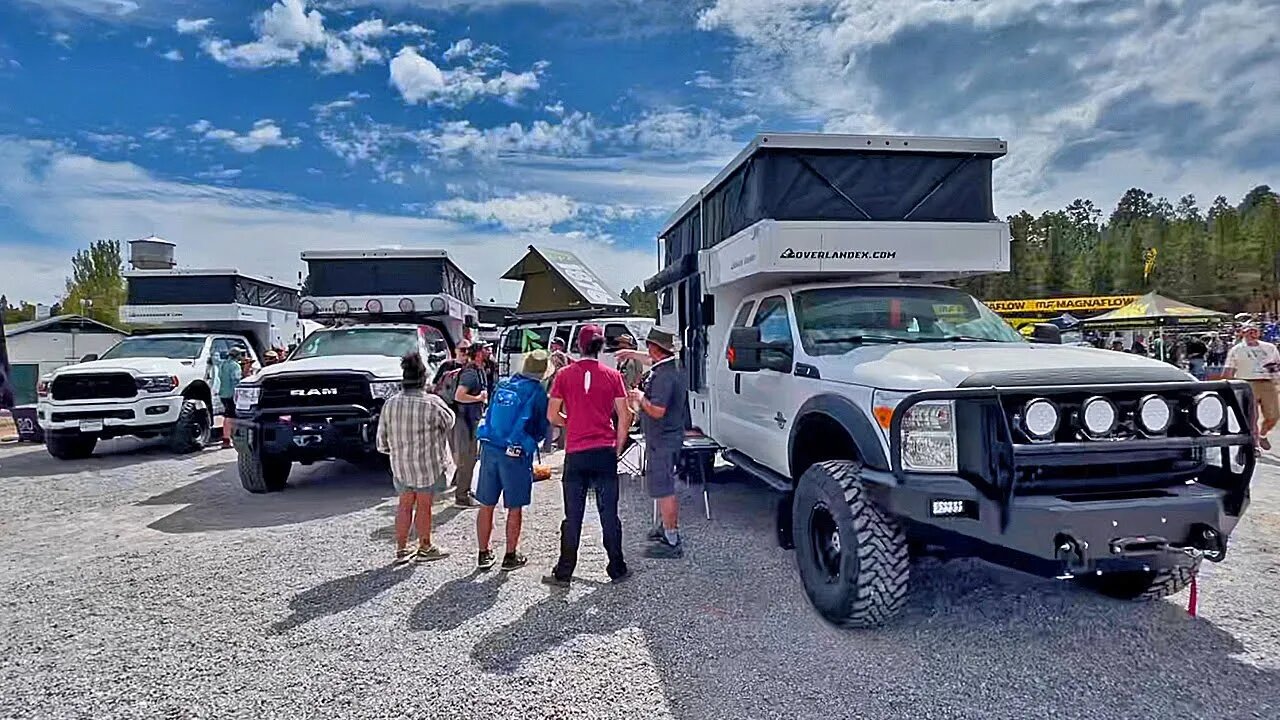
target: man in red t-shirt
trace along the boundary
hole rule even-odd
[[[552,424],[565,428],[565,457],[562,484],[566,517],[562,523],[560,558],[550,574],[543,579],[547,584],[567,586],[576,566],[588,490],[595,487],[597,508],[601,519],[603,540],[608,559],[607,574],[616,582],[630,574],[623,557],[621,522],[618,513],[619,491],[617,473],[618,454],[625,444],[632,417],[621,373],[598,363],[598,357],[605,343],[604,333],[598,325],[585,325],[578,332],[579,347],[583,358],[558,372],[552,386],[548,408],[548,418]]]

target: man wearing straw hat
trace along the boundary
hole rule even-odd
[[[655,543],[644,554],[650,558],[673,559],[682,557],[684,547],[678,529],[678,499],[676,495],[677,465],[686,430],[689,425],[688,384],[684,374],[676,362],[675,337],[672,331],[654,326],[645,338],[648,352],[653,364],[644,388],[631,390],[631,400],[641,416],[647,455],[645,478],[649,493],[657,502],[662,526],[653,529],[648,538]]]
[[[548,397],[542,382],[549,373],[549,354],[543,350],[535,350],[525,355],[520,373],[500,383],[496,389],[477,433],[481,448],[480,467],[475,496],[481,506],[477,517],[478,569],[489,570],[495,563],[495,555],[490,547],[496,505],[501,495],[507,509],[505,554],[500,568],[506,572],[517,569],[527,564],[527,557],[518,552],[523,508],[530,504],[533,481],[533,461],[540,439],[545,437],[549,423],[547,416]]]

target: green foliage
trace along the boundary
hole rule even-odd
[[[123,276],[124,265],[120,241],[115,240],[99,240],[91,243],[89,247],[78,251],[72,259],[72,275],[67,279],[65,295],[59,303],[65,312],[73,314],[83,314],[105,323],[120,325],[119,309],[126,299],[126,288]]]
[[[649,317],[656,320],[659,316],[659,300],[656,293],[648,293],[638,286],[629,291],[623,290],[620,296],[628,303],[634,313],[643,317]]]
[[[1122,294],[1140,294],[1154,290],[1194,304],[1230,312],[1273,309],[1280,298],[1280,198],[1266,185],[1253,188],[1237,206],[1218,196],[1204,213],[1193,195],[1184,196],[1174,203],[1137,188],[1128,189],[1104,223],[1101,212],[1089,200],[1077,199],[1062,210],[1046,211],[1037,217],[1023,211],[1008,218],[1011,236],[1011,273],[967,279],[959,284],[980,298],[993,299]],[[1148,275],[1144,260],[1154,248],[1156,260]]]
[[[16,307],[9,305],[6,297],[0,295],[0,309],[3,313],[3,321],[5,325],[10,325],[35,319],[36,307],[33,305],[24,301]]]

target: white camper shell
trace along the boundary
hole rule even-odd
[[[225,413],[219,395],[221,361],[235,349],[242,349],[253,364],[258,365],[265,350],[299,340],[298,289],[271,279],[248,275],[235,270],[157,269],[126,272],[127,302],[120,310],[121,319],[135,328],[135,333],[98,357],[88,356],[83,362],[59,369],[42,381],[38,411],[50,454],[62,460],[90,456],[99,440],[121,436],[166,437],[173,452],[193,452],[203,447]]]
[[[794,547],[801,581],[816,609],[834,624],[863,627],[885,623],[904,605],[912,554],[972,555],[1047,576],[1080,578],[1105,594],[1133,599],[1162,597],[1186,587],[1203,559],[1218,560],[1247,503],[1254,449],[1248,426],[1252,399],[1246,386],[1229,382],[1201,383],[1169,364],[1126,354],[1054,344],[1047,329],[1030,344],[991,310],[959,289],[930,283],[1009,268],[1008,227],[997,220],[991,205],[991,165],[1007,149],[1001,140],[799,135],[760,135],[701,192],[689,199],[661,231],[665,267],[645,287],[661,293],[662,322],[680,331],[693,425],[714,440],[731,463],[781,491],[777,531],[784,546]]]

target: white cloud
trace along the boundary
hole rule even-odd
[[[348,109],[355,106],[355,100],[351,99],[342,99],[323,103],[318,103],[311,106],[311,109],[316,116],[322,118],[327,117],[339,111]]]
[[[64,32],[58,32],[53,35],[52,39],[55,43],[69,49],[72,38],[70,35]]]
[[[239,69],[256,69],[282,64],[296,64],[306,48],[326,46],[327,35],[323,23],[323,15],[316,9],[307,10],[307,0],[277,0],[253,22],[258,39],[238,45],[222,38],[207,38],[202,44],[203,49],[216,61]]]
[[[361,22],[345,31],[344,35],[351,38],[368,42],[393,35],[427,35],[431,32],[425,27],[414,23],[402,22],[389,26],[380,18],[373,18]]]
[[[260,40],[236,45],[225,39],[211,38],[202,43],[202,47],[208,55],[218,62],[239,69],[257,69],[282,64],[297,64],[302,48],[297,46],[289,47],[282,46],[270,41]]]
[[[403,47],[391,61],[389,69],[391,83],[408,103],[416,104],[443,94],[446,87],[445,75],[434,62],[421,56],[413,47]]]
[[[184,58],[181,52],[176,49],[172,49],[160,55],[165,59],[176,62],[181,62]]]
[[[464,38],[455,42],[444,52],[443,57],[445,61],[452,62],[460,58],[464,58],[473,51],[474,43],[470,38]]]
[[[155,141],[164,141],[172,138],[174,134],[172,128],[160,126],[148,130],[143,136],[144,138]]]
[[[70,254],[89,237],[136,238],[153,232],[176,243],[179,263],[189,267],[235,267],[292,281],[302,268],[298,253],[310,249],[365,248],[373,237],[380,246],[444,248],[477,283],[477,296],[516,298],[516,289],[499,280],[497,274],[517,261],[530,243],[573,251],[620,287],[637,285],[653,271],[656,262],[651,247],[630,249],[584,233],[481,231],[450,220],[313,208],[291,195],[158,180],[131,163],[109,163],[60,151],[48,144],[0,140],[0,205],[13,209],[19,220],[48,242],[27,246],[0,245],[6,257],[16,257],[13,280],[5,287],[11,298],[52,301],[61,289]]]
[[[139,3],[134,0],[22,0],[27,4],[46,11],[57,14],[70,13],[81,14],[96,18],[110,20],[125,19],[136,14],[140,8]]]
[[[516,73],[503,69],[495,75],[487,75],[486,68],[476,64],[442,70],[436,63],[420,54],[415,47],[406,46],[390,61],[389,80],[408,104],[428,104],[461,105],[480,97],[497,97],[512,104],[522,95],[540,87],[539,75],[545,67],[544,63],[536,64],[532,70]]]
[[[362,64],[379,63],[384,59],[380,49],[358,40],[349,43],[335,36],[331,35],[326,38],[325,49],[325,59],[317,64],[323,74],[351,73]]]
[[[497,224],[511,230],[546,229],[574,218],[579,212],[579,206],[567,196],[544,193],[531,193],[479,201],[456,198],[436,203],[434,207],[435,214],[441,217],[464,220],[474,220],[484,223]]]
[[[180,34],[197,34],[203,32],[214,23],[214,18],[207,18],[193,19],[180,18],[175,23],[175,30]]]
[[[301,142],[298,138],[285,136],[282,130],[272,119],[257,120],[248,132],[241,134],[233,130],[216,128],[206,120],[200,120],[188,127],[191,131],[200,135],[205,139],[222,142],[237,152],[246,153],[253,153],[265,148],[276,147],[295,147]]]
[[[205,171],[199,172],[194,175],[198,178],[211,180],[215,182],[224,182],[232,180],[238,177],[242,174],[242,170],[237,168],[227,168],[220,164],[216,164]]]

